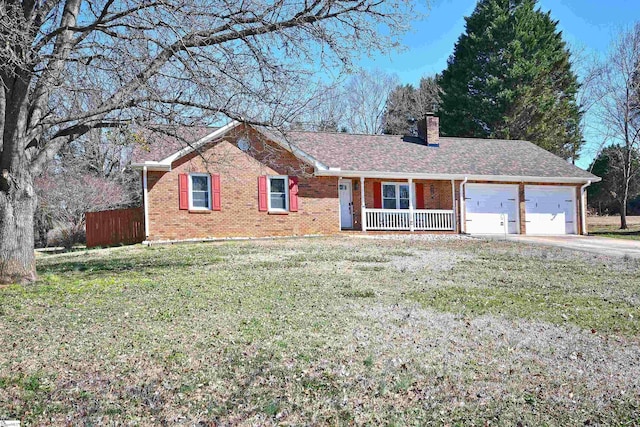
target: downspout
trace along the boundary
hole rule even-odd
[[[455,199],[455,181],[453,178],[451,181],[452,202],[452,208],[453,216],[452,227],[454,231],[457,231],[457,216],[456,211],[457,205]]]
[[[149,234],[149,227],[148,204],[148,189],[147,170],[147,166],[143,166],[143,199],[144,221],[145,237],[145,241],[148,240]]]
[[[590,186],[592,182],[590,179],[587,183],[582,186],[581,187],[580,192],[581,214],[581,230],[583,235],[587,235],[586,226],[586,209],[585,196],[584,198],[586,188]]]
[[[365,192],[365,179],[362,175],[360,178],[361,198],[361,230],[364,232],[368,231],[367,230],[366,225],[366,213]]]
[[[466,223],[465,218],[463,218],[464,213],[465,215],[464,196],[464,186],[467,182],[469,177],[465,177],[463,181],[461,182],[459,191],[460,203],[460,233],[462,234],[466,233]]]

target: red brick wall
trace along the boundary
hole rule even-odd
[[[312,169],[281,148],[261,140],[255,132],[242,128],[227,137],[208,146],[199,154],[193,153],[175,162],[170,172],[148,172],[149,216],[149,240],[173,240],[224,237],[250,237],[285,236],[335,233],[339,231],[339,207],[337,178],[327,177],[311,177]],[[221,211],[194,211],[178,210],[178,174],[191,172],[212,173],[220,174],[221,192]],[[299,211],[285,214],[273,214],[258,211],[257,180],[259,175],[296,175],[299,180]],[[240,136],[250,138],[252,148],[247,152],[240,151],[235,144]]]

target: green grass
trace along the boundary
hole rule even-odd
[[[612,231],[600,232],[596,231],[594,232],[590,232],[591,235],[602,237],[622,239],[629,240],[640,240],[640,231],[627,231],[621,230],[619,231]]]
[[[640,264],[635,260],[605,258],[507,242],[471,240],[417,241],[329,238],[146,247],[115,248],[39,257],[39,281],[33,286],[0,288],[0,419],[21,419],[25,425],[58,424],[124,424],[139,425],[216,423],[226,425],[568,425],[632,425],[640,423],[637,391],[640,387],[640,338]]]
[[[640,335],[640,306],[637,301],[640,285],[634,277],[637,262],[622,259],[621,264],[627,263],[633,267],[624,273],[613,274],[601,263],[595,265],[582,262],[558,260],[542,264],[540,259],[525,258],[511,254],[486,254],[466,262],[465,267],[449,274],[446,282],[440,288],[410,293],[409,298],[435,309],[474,317],[486,314],[545,321],[557,324],[569,323],[584,329],[636,336]]]
[[[529,289],[469,288],[454,286],[448,286],[434,291],[409,294],[411,298],[427,306],[443,311],[448,311],[474,317],[487,314],[546,321],[557,324],[570,323],[582,328],[633,335],[640,334],[640,323],[634,320],[640,318],[640,307],[623,301],[613,301],[560,291],[537,292]]]
[[[589,224],[588,230],[590,234],[602,237],[615,238],[630,240],[640,240],[640,224],[637,223],[637,217],[628,217],[628,229],[622,230],[620,228],[620,218],[616,216],[614,217],[602,217],[607,218],[607,222],[600,218],[601,223]]]

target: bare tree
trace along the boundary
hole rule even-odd
[[[572,47],[572,65],[576,73],[579,77],[579,89],[576,95],[576,102],[580,109],[582,116],[582,120],[578,123],[580,132],[586,140],[593,139],[598,139],[600,135],[599,126],[593,116],[595,110],[599,102],[598,95],[598,77],[600,73],[599,59],[597,55],[591,53],[582,45],[579,44]],[[603,147],[601,144],[589,145],[581,143],[570,147],[570,152],[571,161],[574,165],[580,156],[591,158],[596,158]]]
[[[330,84],[321,84],[316,91],[316,95],[312,97],[307,105],[294,120],[291,129],[311,131],[336,132],[346,126],[346,117],[347,117],[345,96],[344,81],[337,80]]]
[[[603,181],[593,184],[589,189],[589,199],[590,205],[597,208],[598,212],[604,211],[608,213],[620,213],[623,207],[629,205],[628,201],[638,196],[640,189],[640,174],[634,173],[628,183],[625,179],[625,150],[619,145],[615,145],[604,148],[594,160],[590,167],[591,172],[601,177]],[[632,150],[632,168],[637,171],[640,166],[640,152],[637,150]],[[627,189],[627,195],[620,189]],[[625,196],[629,199],[625,201]]]
[[[103,129],[95,128],[80,138],[63,147],[47,166],[43,174],[35,179],[35,187],[38,200],[38,209],[36,213],[36,231],[40,238],[40,244],[51,244],[46,238],[50,231],[54,231],[58,241],[67,248],[76,243],[84,242],[85,212],[118,208],[139,205],[141,201],[141,178],[139,173],[127,167],[130,163],[135,139],[130,129]]]
[[[380,134],[383,130],[383,117],[388,96],[392,89],[398,85],[399,81],[398,76],[388,74],[380,70],[376,70],[370,71],[362,70],[349,79],[345,87],[346,121],[348,127],[350,131],[358,133],[373,134]]]
[[[71,248],[73,244],[84,241],[85,219],[85,213],[89,211],[104,210],[123,206],[128,204],[129,200],[124,188],[116,181],[83,171],[82,168],[73,166],[62,170],[48,171],[34,180],[41,210],[47,219],[59,233],[58,243],[67,248]]]
[[[35,279],[35,260],[33,252],[33,218],[36,202],[33,180],[62,148],[95,128],[112,127],[134,122],[139,126],[149,123],[182,124],[211,123],[222,115],[255,123],[281,125],[305,104],[314,72],[321,68],[347,70],[353,67],[351,59],[355,53],[387,52],[394,47],[415,13],[410,0],[331,0],[304,2],[296,0],[236,2],[221,0],[24,0],[0,2],[0,76],[2,83],[0,97],[0,282],[29,281]]]
[[[594,87],[595,96],[598,101],[594,115],[603,129],[603,145],[612,145],[617,152],[619,158],[615,163],[620,169],[620,187],[617,192],[620,204],[621,229],[627,229],[626,215],[630,192],[630,185],[635,176],[640,172],[634,156],[640,148],[640,23],[628,31],[623,31],[614,42],[606,58],[598,67],[597,76],[597,83]]]

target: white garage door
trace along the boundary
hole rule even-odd
[[[517,234],[519,230],[518,199],[518,185],[486,184],[465,184],[466,232],[473,234]]]
[[[577,232],[576,227],[576,216],[575,187],[559,186],[525,186],[526,226],[526,233],[534,235],[551,235],[574,234]]]

